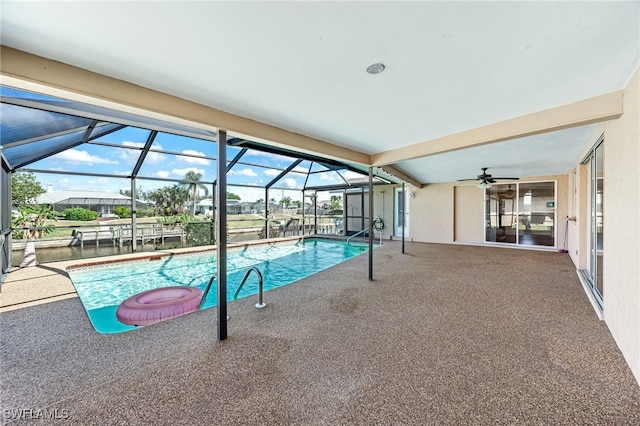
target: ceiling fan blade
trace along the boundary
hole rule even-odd
[[[486,172],[489,169],[486,167],[481,168],[483,173],[479,175],[474,179],[459,179],[458,182],[469,181],[474,181],[478,180],[482,183],[488,184],[496,183],[497,180],[520,180],[516,177],[492,177],[492,175]]]

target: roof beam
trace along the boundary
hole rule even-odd
[[[304,160],[300,159],[297,159],[283,171],[266,185],[265,184],[265,189],[269,189],[270,188],[292,170]]]
[[[371,155],[371,163],[375,166],[393,164],[398,162],[487,144],[585,125],[616,119],[623,115],[623,92],[620,90],[565,105],[545,110],[481,127],[414,144],[400,148]]]
[[[132,180],[136,178],[141,168],[156,137],[158,132],[152,129],[149,134],[146,142],[139,156],[136,164],[133,169],[131,176]]]
[[[379,167],[383,173],[394,177],[402,181],[404,181],[418,188],[422,188],[424,185],[410,176],[406,174],[397,168],[393,166],[389,165],[384,165],[386,166]]]
[[[0,44],[0,72],[2,83],[14,87],[100,106],[164,121],[211,131],[224,130],[241,135],[246,135],[255,140],[262,140],[273,146],[280,146],[333,159],[365,165],[369,165],[369,155],[334,144],[229,113],[210,107],[109,77],[76,67],[5,46]]]

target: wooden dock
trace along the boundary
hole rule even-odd
[[[117,245],[121,247],[126,243],[133,241],[133,231],[130,225],[122,226],[102,226],[98,229],[91,229],[75,230],[74,237],[80,244],[81,248],[84,248],[84,242],[94,242],[96,246],[103,244],[109,240],[113,246]],[[178,225],[159,224],[141,224],[136,226],[136,241],[139,241],[143,244],[150,241],[157,241],[164,243],[166,238],[180,238],[181,243],[185,244],[185,227]]]

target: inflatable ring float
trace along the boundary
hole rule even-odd
[[[201,289],[191,286],[173,286],[149,290],[132,296],[121,303],[116,310],[116,316],[119,321],[125,324],[137,326],[145,326],[186,314],[197,311],[204,293]]]

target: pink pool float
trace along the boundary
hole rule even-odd
[[[190,313],[198,311],[203,297],[205,293],[201,289],[191,286],[173,286],[149,290],[132,296],[121,303],[116,310],[117,319],[121,322],[125,324],[137,326],[145,326]]]

